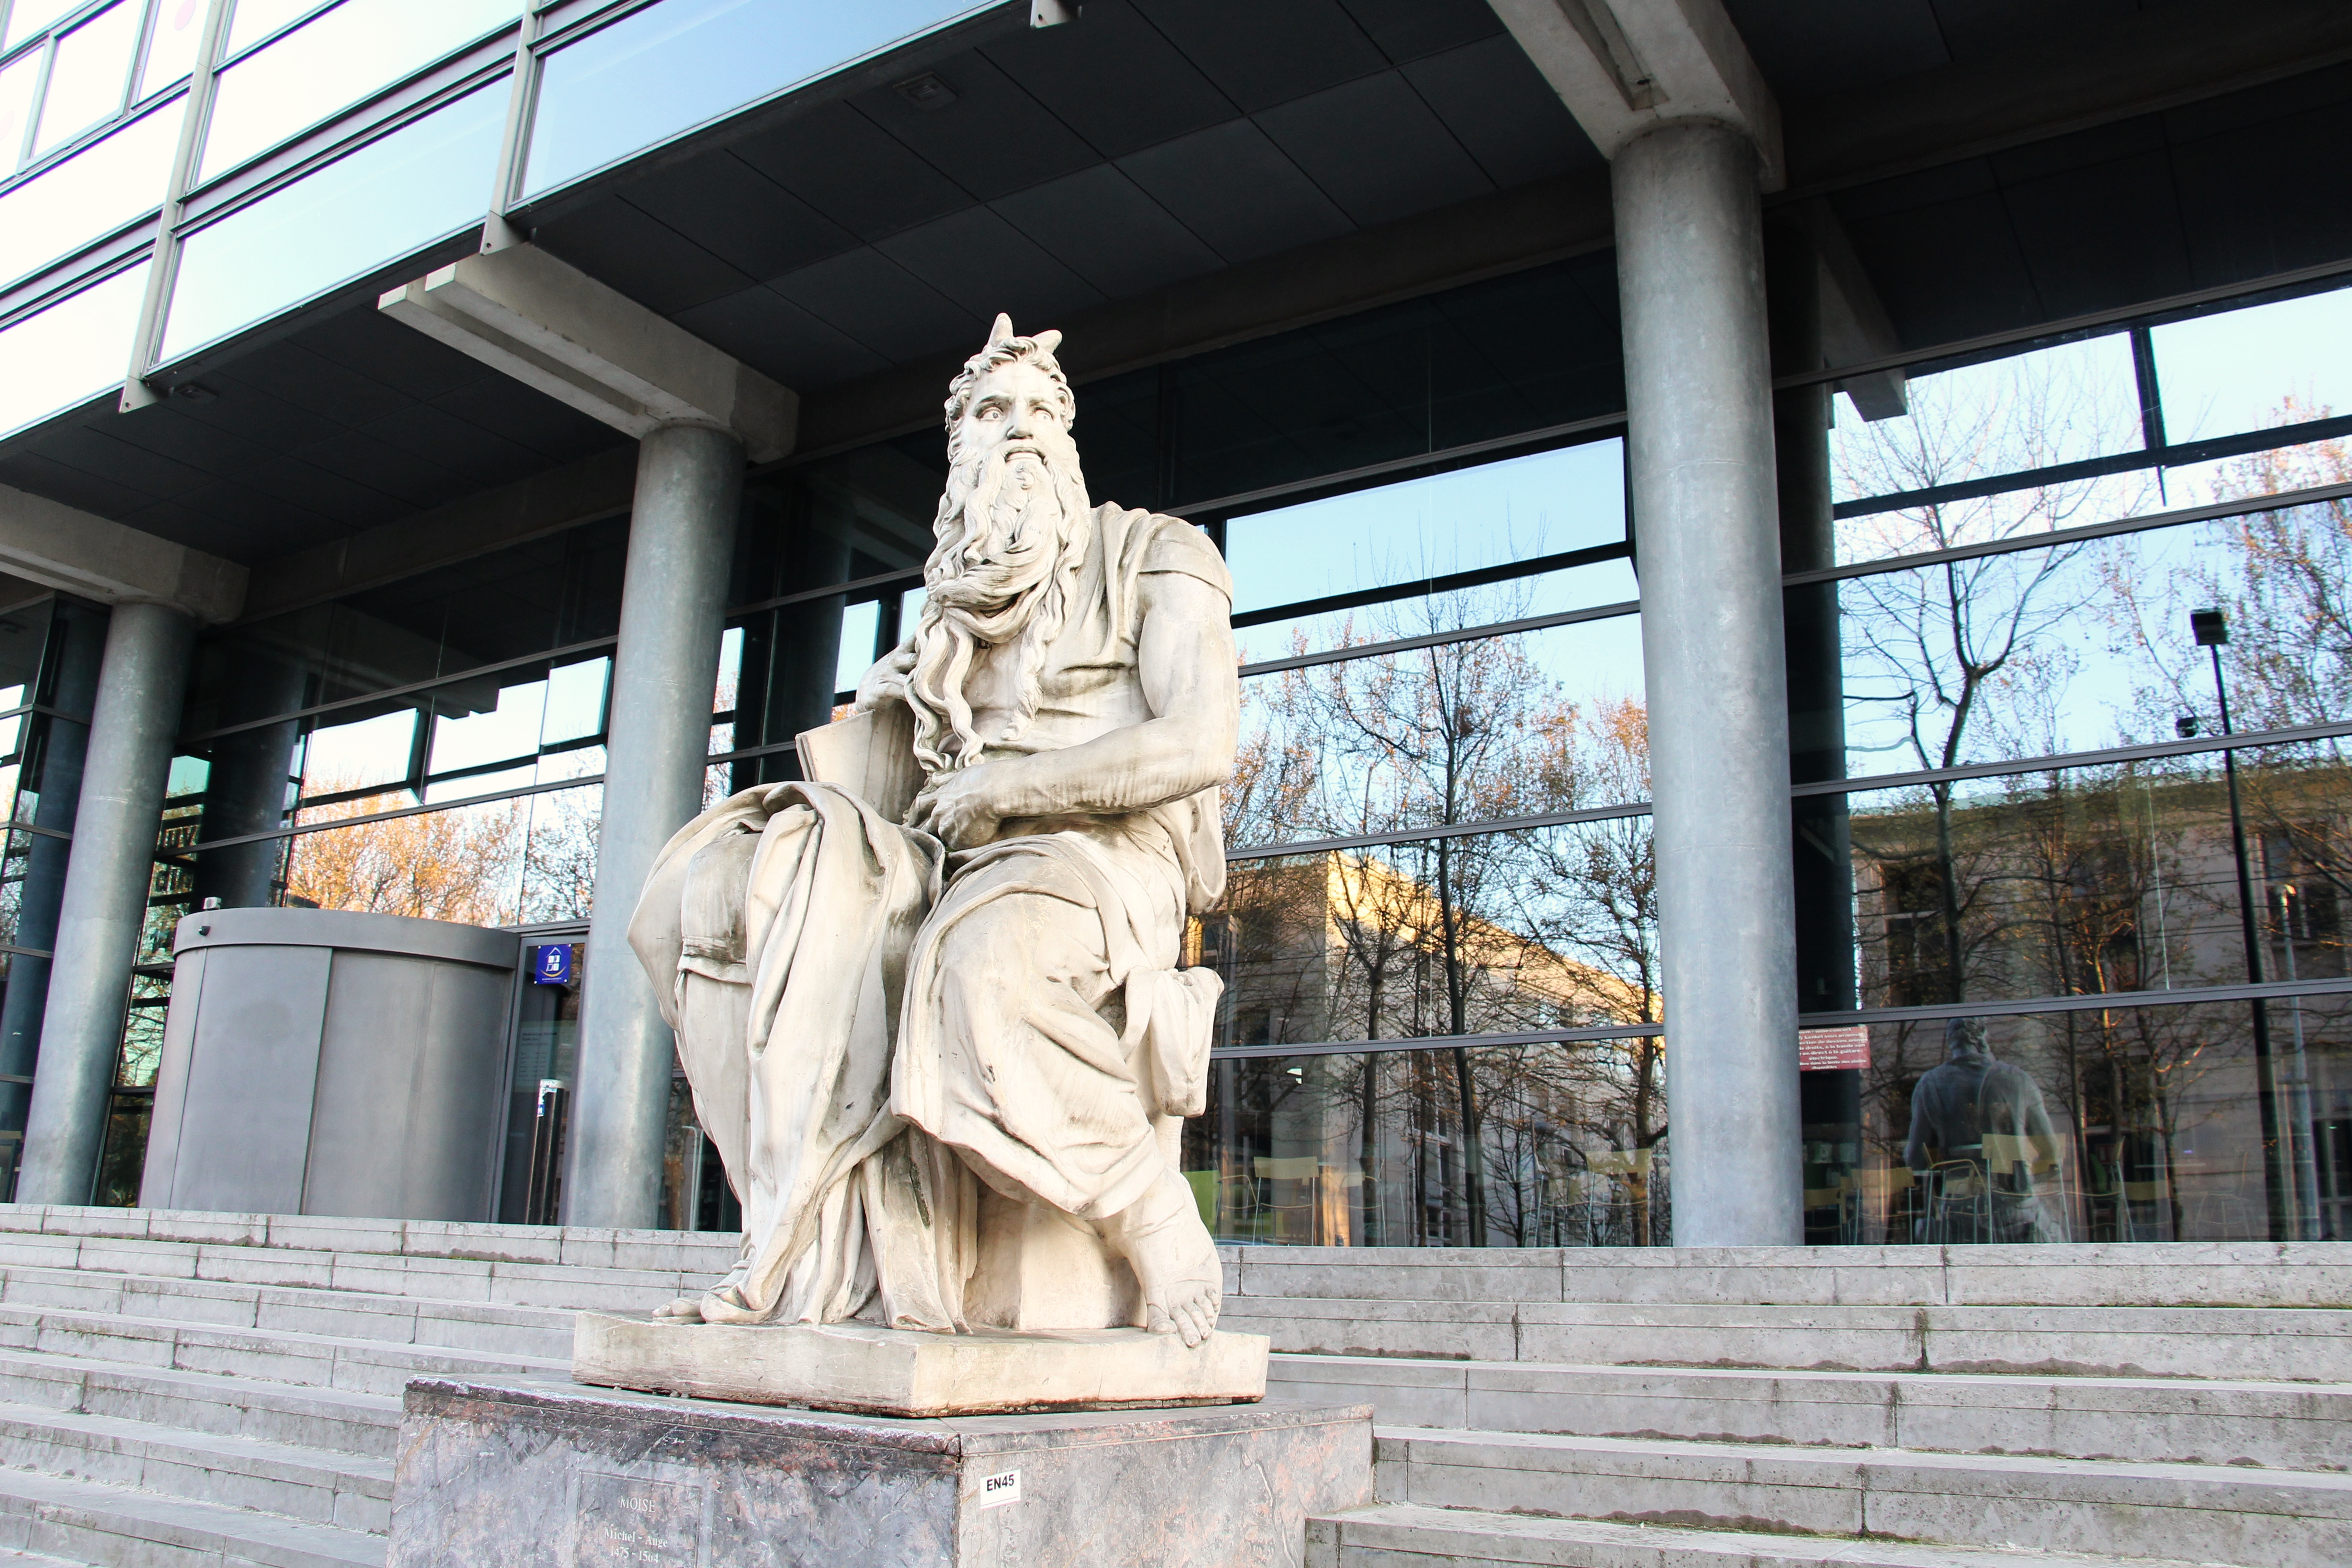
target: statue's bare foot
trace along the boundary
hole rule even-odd
[[[1108,1229],[1136,1272],[1142,1289],[1150,1331],[1179,1334],[1189,1348],[1200,1345],[1214,1330],[1222,1309],[1223,1276],[1213,1242],[1200,1216],[1190,1187],[1177,1173],[1169,1169],[1145,1195],[1114,1218]]]
[[[751,1323],[760,1320],[740,1294],[740,1288],[749,1273],[751,1259],[743,1257],[710,1290],[699,1297],[679,1297],[654,1312],[656,1321],[672,1321],[721,1323]]]

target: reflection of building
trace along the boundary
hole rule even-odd
[[[1408,874],[1384,858],[1332,851],[1307,860],[1244,861],[1233,868],[1223,907],[1195,927],[1196,961],[1218,969],[1228,984],[1219,1044],[1239,1046],[1330,1040],[1395,1039],[1639,1021],[1631,990],[1618,978],[1589,964],[1576,963],[1444,895],[1444,883]]]
[[[1923,790],[1852,818],[1862,988],[1866,1003],[1885,1006],[2175,991],[2244,983],[2235,861],[2223,781],[2195,758],[2190,763],[2043,774],[1951,804],[1947,816]],[[2262,1088],[2245,1002],[2164,1008],[2122,1005],[1986,1019],[1995,1054],[2031,1073],[2067,1146],[2060,1201],[2079,1237],[2244,1239],[2267,1233]],[[2339,898],[2352,864],[2347,852],[2347,774],[2338,763],[2289,761],[2244,770],[2252,876],[2273,980],[2331,980],[2346,973]],[[2326,994],[2266,1004],[2276,1094],[2308,1075],[2308,1127],[2288,1110],[2276,1147],[2289,1184],[2307,1140],[2306,1210],[2335,1215],[2352,1190],[2352,1004]],[[1942,1057],[1941,1026],[1931,1023],[1877,1029],[1858,1163],[1898,1185],[1912,1084]]]
[[[1647,1239],[1652,1150],[1622,1148],[1635,1130],[1624,1109],[1641,1070],[1615,1041],[1543,1048],[1479,1045],[1474,1037],[1650,1021],[1622,979],[1562,956],[1441,894],[1450,882],[1409,876],[1385,858],[1339,852],[1235,866],[1224,909],[1195,926],[1195,957],[1228,977],[1223,1045],[1258,1047],[1297,1042],[1466,1037],[1459,1050],[1259,1057],[1222,1068],[1213,1081],[1210,1122],[1191,1139],[1195,1180],[1224,1237],[1336,1245],[1465,1245],[1478,1230],[1535,1245]]]

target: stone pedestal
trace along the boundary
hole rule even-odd
[[[942,1334],[892,1330],[858,1324],[733,1326],[662,1321],[583,1311],[576,1316],[572,1375],[577,1383],[719,1400],[910,1417],[1217,1405],[1259,1400],[1265,1394],[1269,1340],[1264,1335],[1219,1332],[1190,1350],[1174,1336],[1135,1329]]]
[[[401,1434],[389,1557],[391,1568],[707,1568],[755,1563],[776,1568],[1039,1568],[1128,1563],[1155,1568],[1295,1568],[1303,1561],[1304,1519],[1371,1501],[1370,1408],[1276,1405],[909,1420],[787,1411],[519,1380],[412,1382]]]

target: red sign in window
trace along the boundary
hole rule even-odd
[[[1843,1068],[1867,1069],[1870,1064],[1869,1031],[1866,1026],[1800,1030],[1799,1039],[1800,1068],[1805,1072]]]

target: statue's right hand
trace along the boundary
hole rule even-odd
[[[874,664],[860,681],[855,703],[855,711],[870,710],[885,700],[906,700],[906,678],[916,663],[916,653],[911,646],[903,646],[894,649]]]

